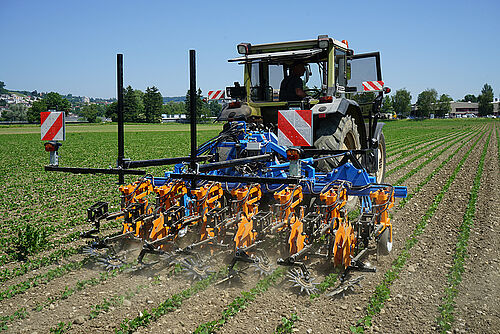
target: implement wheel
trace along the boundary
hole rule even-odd
[[[378,241],[378,250],[381,255],[387,255],[391,252],[393,244],[389,227],[386,227],[384,231],[382,233]]]
[[[319,149],[342,150],[356,150],[361,148],[360,139],[357,126],[353,117],[349,115],[335,115],[335,116],[327,120],[321,122],[316,132],[316,141],[314,142],[314,146]],[[329,172],[338,166],[342,157],[330,158],[317,161],[317,169],[323,172]],[[346,207],[348,211],[352,211],[356,207],[358,200],[356,196],[352,196],[348,199]]]

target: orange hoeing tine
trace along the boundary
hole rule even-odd
[[[370,197],[374,202],[377,206],[375,211],[379,214],[377,221],[387,226],[390,224],[389,214],[388,210],[394,206],[394,193],[389,199],[389,195],[383,188],[378,190],[370,193]]]
[[[260,201],[262,194],[261,190],[260,185],[253,185],[250,189],[246,186],[241,188],[235,189],[231,191],[232,195],[236,197],[238,202],[243,202],[238,206],[238,210],[241,206],[241,210],[248,216],[256,214],[258,209],[258,201]]]
[[[274,194],[275,199],[279,201],[280,205],[280,219],[286,219],[302,201],[303,199],[302,187],[298,185],[295,189],[288,187],[283,190],[279,192]]]

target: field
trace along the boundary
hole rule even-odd
[[[250,272],[236,284],[215,287],[216,275],[194,283],[176,267],[165,266],[160,263],[138,271],[130,265],[107,272],[81,252],[85,242],[78,235],[90,227],[86,222],[86,209],[98,200],[110,201],[112,211],[120,207],[115,176],[50,173],[43,170],[50,157],[43,149],[38,126],[0,127],[0,173],[4,181],[0,197],[0,331],[7,333],[104,333],[108,332],[169,333],[348,333],[352,332],[409,333],[455,332],[460,333],[500,333],[500,122],[494,120],[466,119],[388,122],[384,128],[387,146],[387,183],[408,186],[408,198],[397,202],[392,212],[394,228],[394,245],[390,255],[369,258],[377,268],[377,273],[363,273],[361,284],[343,297],[332,298],[326,295],[339,284],[338,271],[325,264],[311,265],[320,293],[310,296],[299,295],[290,287],[283,268],[277,268],[271,276],[262,277]],[[117,153],[116,125],[68,126],[66,141],[60,150],[61,166],[107,167],[115,164]],[[137,160],[186,155],[189,151],[189,133],[186,125],[125,125],[125,156]],[[200,143],[216,135],[221,125],[204,125],[199,128],[198,138]],[[120,231],[120,221],[110,221],[103,226],[103,235],[113,235]],[[154,175],[163,175],[163,167],[151,167],[146,170]],[[221,262],[217,272],[226,266]]]

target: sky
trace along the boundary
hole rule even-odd
[[[457,100],[468,94],[478,95],[485,83],[492,85],[496,99],[500,92],[500,0],[384,1],[278,1],[146,1],[111,0],[61,1],[22,1],[0,0],[0,81],[5,82],[7,89],[46,92],[105,98],[116,97],[116,53],[124,53],[124,84],[144,91],[147,87],[156,86],[164,96],[184,96],[189,86],[189,49],[195,49],[197,61],[197,83],[205,95],[209,90],[222,89],[236,81],[242,81],[242,66],[226,61],[237,56],[236,45],[242,41],[255,44],[307,39],[314,39],[323,33],[338,40],[347,40],[355,53],[377,51],[381,52],[383,80],[394,91],[404,88],[410,91],[414,102],[421,91],[432,88]]]

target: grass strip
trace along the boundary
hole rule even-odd
[[[267,291],[271,285],[275,284],[278,278],[282,277],[286,271],[282,266],[274,271],[271,275],[267,276],[259,281],[256,286],[248,291],[241,292],[241,296],[236,297],[226,308],[219,319],[202,324],[193,332],[199,334],[205,334],[214,333],[222,327],[228,320],[236,315],[240,311],[246,308],[246,307],[250,302],[254,301],[257,296]]]
[[[362,333],[371,326],[373,317],[380,312],[383,307],[385,302],[390,296],[390,287],[399,276],[407,261],[411,256],[410,251],[419,241],[419,236],[424,233],[426,227],[429,221],[435,213],[443,198],[463,166],[466,160],[479,141],[485,135],[483,134],[469,149],[451,174],[439,193],[435,197],[433,202],[418,223],[410,236],[406,241],[404,246],[398,257],[392,262],[391,269],[386,272],[381,283],[377,285],[373,294],[370,299],[366,309],[366,315],[362,318],[358,320],[356,326],[349,326],[352,333]]]
[[[407,173],[395,182],[395,185],[400,185],[408,179],[419,171],[429,163],[437,158],[454,145],[460,141],[464,140],[464,136],[458,139],[447,146],[435,154],[433,155],[423,162],[418,166]],[[466,141],[466,142],[470,141],[470,139]],[[462,147],[463,145],[459,146]],[[466,136],[468,135],[467,133]]]
[[[407,195],[407,197],[402,199],[399,203],[397,210],[401,209],[420,191],[435,175],[441,171],[441,170],[469,141],[465,141],[446,159],[423,180],[419,183],[412,193]],[[484,132],[476,141],[473,145],[474,147],[480,139],[484,136]]]
[[[458,231],[458,240],[456,244],[455,252],[453,258],[453,264],[447,276],[447,285],[442,303],[438,308],[440,314],[437,321],[441,333],[445,333],[450,330],[454,320],[455,298],[457,296],[459,286],[462,280],[462,275],[465,270],[464,265],[465,261],[468,256],[467,248],[471,229],[474,224],[474,220],[476,212],[476,207],[478,195],[481,184],[481,179],[483,172],[485,160],[491,136],[491,131],[483,149],[483,150],[470,194],[468,205],[461,224]]]
[[[177,309],[182,305],[183,301],[191,297],[191,296],[204,290],[224,274],[227,274],[227,268],[224,269],[207,277],[207,278],[195,283],[190,287],[172,296],[149,311],[145,310],[138,316],[132,319],[124,319],[115,331],[118,334],[131,333],[140,328],[148,326],[151,322],[155,321],[162,316]]]
[[[293,333],[293,330],[295,326],[295,322],[299,320],[299,318],[296,313],[292,313],[289,317],[282,317],[281,322],[277,327],[274,333],[275,334],[289,334]]]

